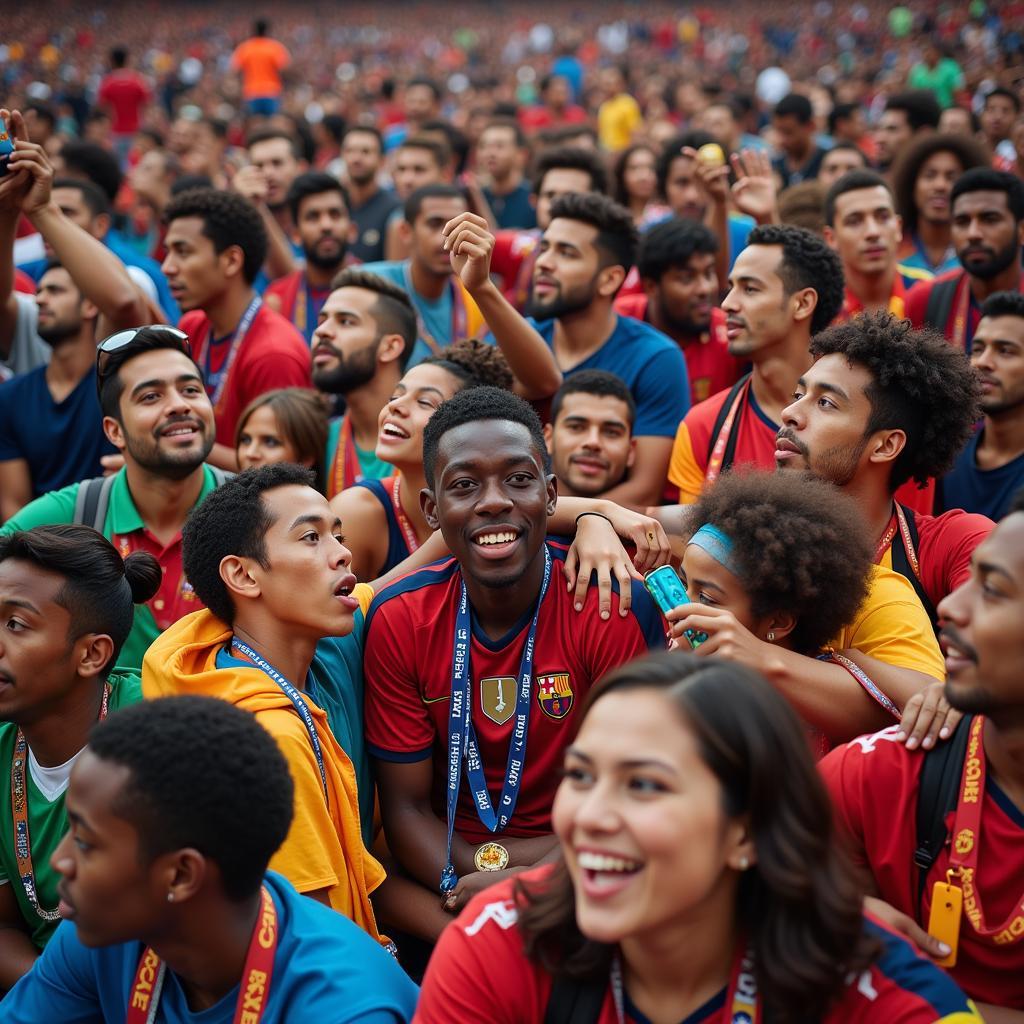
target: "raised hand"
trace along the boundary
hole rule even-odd
[[[763,151],[746,149],[731,156],[730,161],[737,179],[731,188],[733,200],[738,210],[752,217],[760,224],[779,223],[776,186],[768,154]]]
[[[449,221],[443,229],[444,247],[450,254],[452,270],[461,280],[466,289],[471,292],[489,282],[491,258],[495,240],[484,218],[466,211]]]

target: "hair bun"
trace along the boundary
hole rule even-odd
[[[133,603],[140,604],[149,600],[157,593],[162,577],[162,570],[160,564],[152,554],[142,551],[137,551],[129,554],[124,560],[124,567],[125,577],[131,589]]]

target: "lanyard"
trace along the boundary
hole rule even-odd
[[[57,909],[47,911],[40,905],[38,891],[36,887],[28,820],[27,772],[28,748],[23,731],[19,728],[16,735],[11,768],[11,788],[14,848],[18,872],[26,897],[37,915],[45,921],[59,921],[61,915]],[[104,683],[98,721],[103,721],[107,714],[111,689],[109,683]]]
[[[893,515],[887,528],[880,539],[876,548],[873,560],[875,564],[879,564],[882,558],[894,539],[898,528],[902,539],[908,562],[916,576],[920,581],[920,567],[910,530],[903,508],[897,501]]]
[[[761,1011],[758,1002],[756,981],[752,954],[741,944],[738,948],[733,966],[726,998],[726,1008],[720,1018],[721,1022],[729,1021],[733,1024],[761,1024]],[[610,980],[617,1022],[622,1024],[626,1023],[624,984],[620,957],[617,952],[612,961]]]
[[[217,376],[216,384],[210,397],[215,409],[219,408],[232,366],[251,325],[262,304],[262,298],[256,294],[245,311],[234,333],[229,350],[222,369]],[[204,337],[202,353],[196,361],[203,367],[208,392],[213,382],[213,374],[211,368],[212,347],[212,324]]]
[[[314,292],[309,286],[305,273],[300,272],[300,281],[292,311],[292,321],[309,346],[312,342],[312,330],[316,327],[319,313],[326,299],[325,293],[321,290],[320,295],[324,296],[318,300]]]
[[[233,1019],[234,1024],[257,1024],[262,1019],[268,999],[278,939],[277,910],[267,889],[264,885],[261,889],[261,908],[249,945]],[[166,974],[166,965],[151,947],[147,947],[140,958],[130,991],[125,1024],[154,1024]]]
[[[488,790],[472,722],[470,658],[471,623],[467,591],[463,581],[456,622],[452,669],[448,745],[447,820],[447,858],[440,882],[441,894],[448,894],[459,881],[452,862],[451,847],[462,772],[462,760],[466,758],[466,772],[480,821],[492,833],[502,831],[508,824],[514,813],[525,765],[533,671],[534,649],[539,614],[551,577],[551,556],[545,544],[544,576],[519,667],[515,722],[510,742],[505,781],[499,802],[500,812],[496,814]]]
[[[447,286],[450,291],[452,305],[450,335],[445,344],[452,344],[468,337],[468,315],[461,286],[457,285],[455,279],[450,277]],[[406,262],[403,266],[403,280],[405,289],[412,300],[416,313],[418,335],[429,347],[436,357],[442,346],[428,331],[417,301],[418,294],[414,288],[411,274],[410,263]]]
[[[418,549],[419,543],[416,533],[401,503],[400,496],[400,474],[395,474],[390,491],[391,500],[395,517],[402,532],[406,546],[410,555]]]
[[[352,424],[348,413],[344,413],[339,428],[338,442],[333,456],[329,475],[330,483],[330,492],[329,497],[333,497],[360,480],[362,475],[354,440]]]
[[[976,879],[982,808],[986,777],[986,761],[982,735],[985,722],[984,716],[978,715],[972,720],[951,836],[950,857],[950,875],[958,875],[963,892],[963,909],[977,934],[992,939],[996,945],[1006,945],[1019,941],[1024,935],[1024,894],[1017,900],[1014,908],[1002,923],[993,927],[986,926]]]
[[[236,637],[232,637],[231,645],[274,681],[291,701],[303,722],[307,731],[318,766],[326,801],[329,805],[328,787],[324,762],[320,742],[312,716],[305,698],[289,681],[252,649]]]
[[[752,377],[748,377],[747,381],[738,390],[717,438],[705,474],[705,487],[710,486],[718,477],[729,438],[734,428],[738,429],[739,425],[738,421],[750,390]]]

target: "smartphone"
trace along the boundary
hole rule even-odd
[[[14,151],[14,143],[12,139],[7,125],[0,119],[0,176],[8,174],[8,165],[9,159]]]
[[[644,577],[645,586],[663,614],[683,604],[689,603],[689,598],[675,570],[671,566],[665,565],[650,571]],[[694,650],[707,640],[708,636],[705,632],[689,629],[683,632],[690,645]]]

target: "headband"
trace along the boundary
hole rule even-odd
[[[699,547],[734,575],[739,575],[738,569],[732,557],[733,542],[722,530],[706,522],[691,536],[688,543]]]

